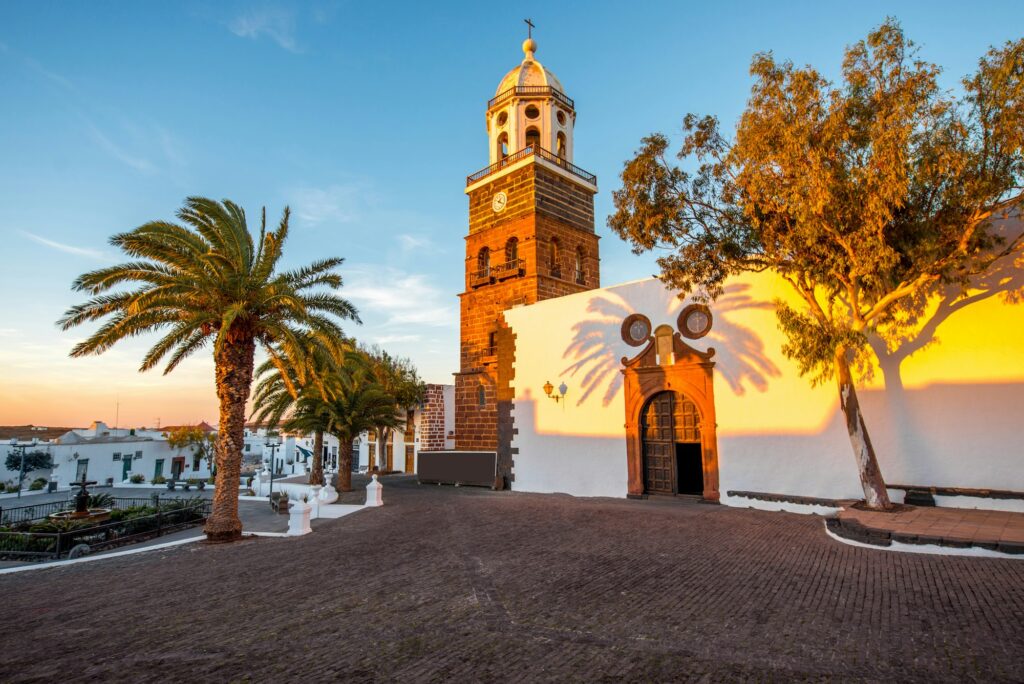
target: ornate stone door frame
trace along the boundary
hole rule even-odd
[[[643,449],[643,437],[640,430],[641,414],[650,398],[662,391],[673,391],[683,395],[695,403],[700,414],[702,461],[704,479],[703,500],[717,503],[720,498],[715,406],[713,388],[714,348],[702,353],[683,342],[678,331],[671,336],[673,363],[658,363],[656,336],[650,335],[643,350],[631,359],[622,357],[624,380],[628,481],[628,497],[633,498],[644,498]],[[623,323],[623,335],[625,339],[630,324],[638,317],[646,321],[645,317],[634,314]],[[636,346],[645,342],[626,340]],[[649,320],[645,328],[650,331]]]

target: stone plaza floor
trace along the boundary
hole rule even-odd
[[[0,577],[5,616],[0,681],[218,681],[772,681],[1024,681],[1024,561],[927,555],[854,547],[828,538],[821,518],[683,502],[588,499],[421,485],[406,477],[386,477],[385,507],[315,524],[314,533],[300,538],[255,538],[223,547],[194,544],[85,564]]]

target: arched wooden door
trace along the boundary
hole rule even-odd
[[[694,402],[672,391],[663,391],[652,396],[643,409],[641,419],[642,454],[645,494],[701,494],[703,490],[703,470],[699,412]]]

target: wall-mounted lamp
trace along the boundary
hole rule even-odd
[[[558,394],[553,394],[554,387],[548,380],[543,387],[543,389],[546,395],[557,402],[564,399],[568,388],[563,381],[558,388]]]

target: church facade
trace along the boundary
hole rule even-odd
[[[693,496],[711,502],[750,506],[749,492],[840,500],[863,496],[834,385],[813,387],[781,352],[784,339],[775,321],[775,301],[793,298],[784,283],[769,274],[750,275],[727,282],[723,296],[708,305],[682,299],[652,278],[601,288],[593,203],[598,179],[574,163],[575,104],[555,76],[535,59],[536,42],[525,41],[523,62],[502,79],[486,112],[490,165],[467,178],[469,217],[461,311],[461,353],[455,393],[455,440],[458,453],[494,456],[495,485],[523,491],[618,497]],[[1024,269],[1012,258],[998,267],[1004,277],[978,283],[976,302],[962,309],[938,298],[930,322],[904,351],[876,346],[876,378],[858,390],[883,473],[897,502],[907,486],[930,486],[948,494],[942,505],[975,505],[989,490],[1024,491],[1018,422],[1024,399],[1024,309],[1005,295],[1024,289]],[[978,506],[1018,508],[1022,501],[1011,496]],[[1024,230],[1020,221],[1009,220],[999,230]]]

